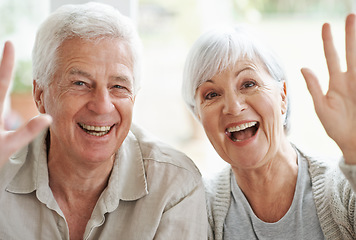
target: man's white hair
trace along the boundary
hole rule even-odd
[[[48,17],[46,21],[42,23],[37,33],[32,55],[33,69],[33,78],[39,86],[44,87],[48,86],[51,82],[56,71],[58,59],[58,49],[66,39],[80,38],[84,40],[93,41],[97,41],[104,38],[116,38],[122,40],[128,45],[132,58],[132,62],[134,79],[133,86],[136,94],[140,86],[141,58],[142,45],[133,22],[127,17],[121,14],[118,10],[113,7],[103,4],[91,2],[91,3],[75,5],[65,5],[59,8]]]

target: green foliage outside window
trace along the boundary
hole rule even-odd
[[[0,0],[0,14],[1,18],[0,27],[0,41],[2,45],[7,40],[19,39],[18,42],[22,45],[24,45],[34,38],[35,30],[29,33],[29,29],[36,29],[39,23],[40,23],[47,12],[46,4],[49,0]],[[15,68],[13,76],[14,79],[12,89],[13,92],[28,92],[32,90],[32,66],[30,58],[31,48],[30,46],[25,49],[17,48],[15,44],[16,59]],[[27,54],[20,52],[25,50]]]
[[[32,62],[29,60],[18,60],[16,64],[14,75],[14,79],[12,89],[13,92],[19,92],[17,93],[24,92],[31,92],[32,90]]]

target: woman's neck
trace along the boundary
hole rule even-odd
[[[267,159],[266,164],[255,169],[241,169],[232,167],[235,178],[240,188],[249,202],[257,217],[267,222],[274,222],[282,218],[289,208],[293,200],[296,183],[298,174],[297,155],[294,149],[290,144],[286,144],[285,146],[281,147],[279,151],[269,159]]]

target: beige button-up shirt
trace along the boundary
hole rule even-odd
[[[204,190],[200,173],[192,161],[183,154],[152,138],[137,127],[133,127],[118,152],[107,188],[102,193],[94,209],[87,225],[83,239],[122,239],[126,240],[163,239],[196,240],[207,239],[207,221]],[[66,220],[53,195],[49,185],[45,139],[47,135],[47,130],[25,148],[15,154],[0,172],[0,239],[24,239],[28,240],[37,239],[69,239],[69,232]]]

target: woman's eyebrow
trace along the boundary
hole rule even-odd
[[[243,72],[246,71],[256,71],[256,69],[250,66],[247,66],[242,69],[238,71],[237,70],[236,76],[237,76]]]
[[[245,71],[256,71],[256,69],[250,66],[247,66],[238,71],[237,72],[235,76],[237,77],[238,75]],[[206,82],[214,84],[215,83],[214,80],[210,79],[209,79],[205,81],[201,84],[199,86],[203,84],[204,83],[208,83]]]

